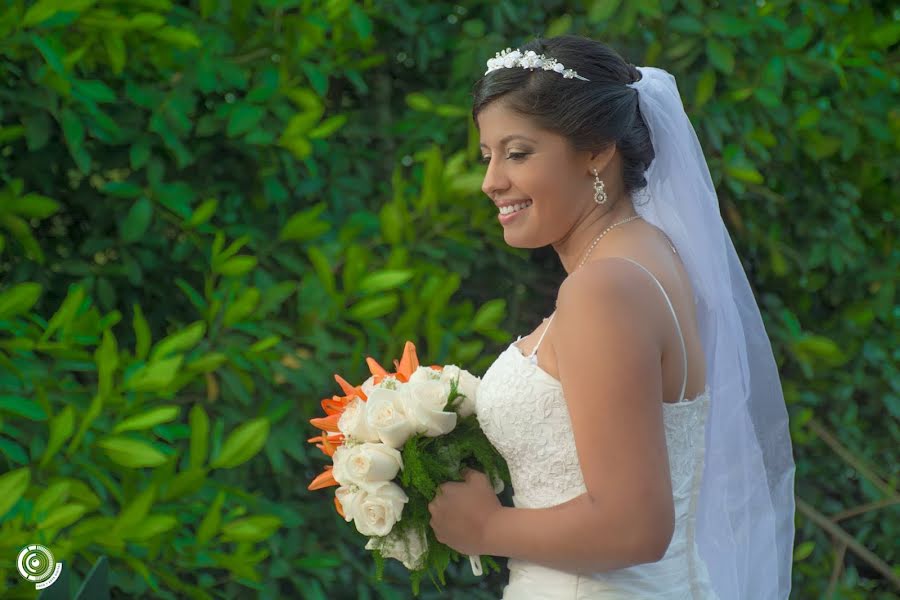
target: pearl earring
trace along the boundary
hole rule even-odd
[[[607,201],[607,195],[604,189],[604,182],[600,178],[595,167],[592,171],[595,177],[594,184],[594,198],[595,202],[601,205]]]

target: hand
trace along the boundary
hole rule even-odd
[[[464,482],[446,482],[440,485],[434,499],[428,505],[431,516],[430,524],[438,540],[460,553],[474,556],[484,553],[487,525],[490,519],[502,506],[486,474],[472,469],[463,469]]]

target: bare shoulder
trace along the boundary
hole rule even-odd
[[[590,304],[604,303],[611,306],[622,303],[636,310],[641,309],[646,274],[624,257],[610,256],[587,263],[567,277],[559,288],[557,299],[557,307],[574,304],[580,307]]]

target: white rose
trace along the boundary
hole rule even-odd
[[[450,384],[443,381],[423,381],[414,383],[407,383],[401,391],[405,411],[414,425],[416,432],[421,433],[429,437],[434,437],[448,433],[455,428],[458,416],[456,412],[443,410],[450,392]]]
[[[399,451],[383,443],[370,443],[366,442],[346,448],[345,452],[341,453],[339,466],[336,460],[333,471],[337,471],[334,479],[343,485],[350,484],[361,486],[369,483],[393,480],[403,465],[402,457]]]
[[[379,438],[376,432],[369,427],[366,416],[367,408],[366,403],[360,397],[355,397],[345,408],[338,422],[338,429],[346,436],[364,442],[378,442]]]
[[[359,532],[364,535],[371,536],[385,536],[390,532],[396,522],[400,520],[404,506],[410,499],[399,485],[389,481],[366,484],[358,493],[366,494],[359,502],[354,502],[355,508],[352,518]]]
[[[408,417],[403,405],[400,391],[383,388],[374,388],[369,396],[366,409],[366,416],[368,425],[378,436],[382,442],[393,448],[400,448],[414,432],[413,424]]]
[[[435,380],[439,380],[443,377],[441,371],[424,366],[419,366],[410,376],[407,383],[414,383]]]
[[[354,485],[352,486],[340,486],[335,490],[335,494],[341,505],[345,520],[349,522],[353,520],[355,515],[361,511],[361,504],[365,497],[367,492]]]
[[[454,401],[454,405],[461,418],[467,417],[475,412],[475,398],[480,381],[480,378],[476,377],[466,370],[462,369],[455,365],[446,365],[441,372],[441,379],[446,382],[457,381],[457,391],[460,395]]]
[[[368,399],[368,397],[373,389],[375,389],[374,380],[374,375],[372,375],[364,382],[359,386]]]
[[[402,562],[407,569],[412,570],[420,569],[424,566],[423,560],[427,551],[427,540],[424,534],[419,528],[415,527],[407,530],[402,538],[393,532],[387,536],[379,549],[383,557],[396,559]],[[365,547],[370,551],[376,548],[376,538],[370,538]]]

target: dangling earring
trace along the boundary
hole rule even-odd
[[[604,189],[604,182],[600,178],[595,167],[592,171],[595,177],[594,186],[594,199],[596,203],[602,205],[607,201],[607,195]]]

